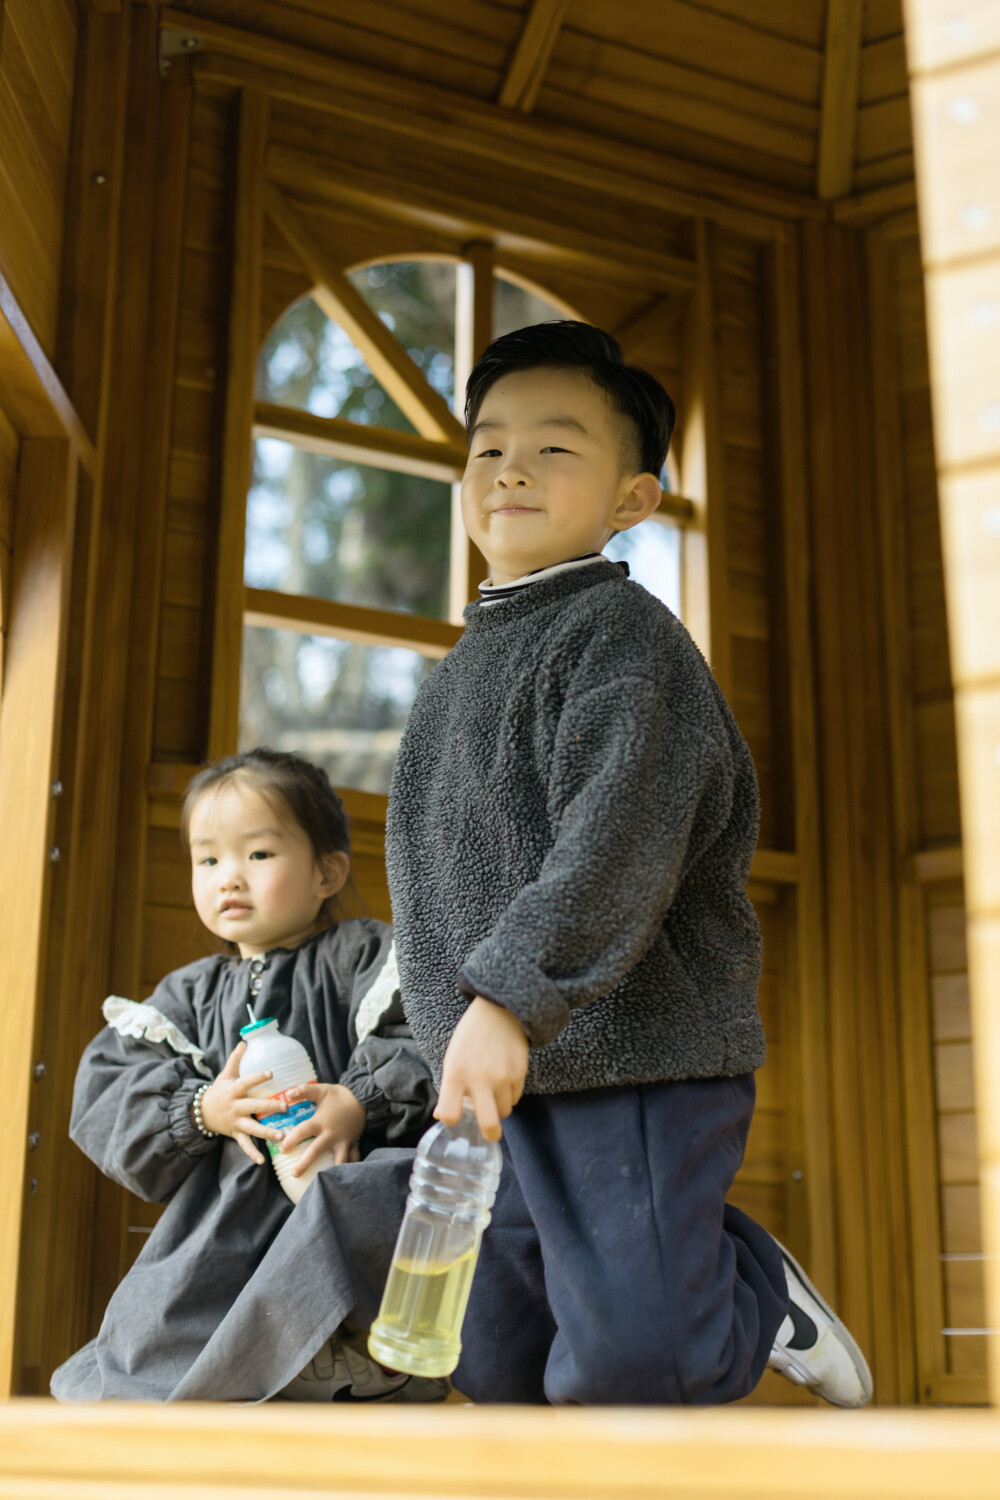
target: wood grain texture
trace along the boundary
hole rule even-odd
[[[77,38],[77,14],[61,0],[7,0],[3,14],[3,36],[0,51],[0,137],[5,145],[0,161],[0,271],[9,281],[48,359],[55,355],[66,184]]]
[[[212,760],[236,752],[238,737],[246,499],[251,477],[251,435],[253,416],[253,388],[261,294],[261,261],[264,206],[264,160],[268,123],[268,98],[260,91],[247,91],[240,97],[237,133],[237,161],[231,254],[232,274],[230,293],[223,430],[220,508],[217,538],[208,759]],[[203,439],[198,445],[203,451],[210,445]]]
[[[91,475],[96,469],[96,450],[71,401],[8,283],[0,276],[0,362],[4,371],[3,409],[12,426],[22,437],[66,437],[71,441],[80,461]]]
[[[441,141],[443,131],[451,129],[461,138],[463,149],[493,161],[508,161],[519,152],[554,179],[570,180],[588,188],[605,186],[637,202],[655,203],[667,210],[684,213],[710,212],[717,220],[752,233],[764,214],[816,214],[817,207],[806,194],[789,194],[704,165],[699,167],[636,142],[629,143],[629,174],[618,171],[622,144],[593,130],[551,120],[524,119],[514,112],[467,101],[454,94],[406,80],[388,82],[375,71],[275,44],[265,48],[248,34],[214,23],[202,27],[209,53],[195,64],[200,76],[267,88],[274,96],[309,104],[320,110],[430,142]],[[175,24],[176,14],[165,10],[162,24]],[[587,101],[579,101],[584,109],[595,107]]]
[[[498,1494],[498,1478],[506,1495],[599,1497],[614,1493],[618,1500],[684,1500],[694,1494],[702,1500],[839,1500],[844,1495],[873,1500],[993,1500],[1000,1431],[989,1413],[864,1413],[844,1423],[825,1411],[594,1411],[467,1408],[449,1405],[416,1411],[394,1407],[359,1414],[287,1404],[252,1410],[211,1406],[58,1408],[52,1402],[20,1402],[1,1411],[0,1477],[14,1493],[93,1500],[100,1496],[164,1500],[168,1493],[199,1500],[236,1500],[251,1483],[279,1499],[336,1492],[348,1500],[376,1497]],[[293,1491],[286,1483],[290,1451],[301,1466]]]
[[[820,199],[835,199],[845,196],[851,189],[857,130],[857,110],[860,86],[863,0],[828,0],[824,62],[822,112],[819,139],[816,190]]]
[[[528,0],[523,26],[512,54],[507,64],[497,101],[501,106],[529,113],[535,104],[549,58],[556,43],[568,0]]]
[[[60,724],[76,499],[77,471],[66,439],[25,439],[23,443],[3,697],[0,707],[0,825],[20,857],[0,863],[0,942],[6,955],[7,1002],[0,1011],[0,1035],[9,1066],[9,1117],[14,1158],[0,1178],[0,1237],[3,1273],[0,1289],[0,1395],[10,1395],[17,1351],[15,1323],[22,1216],[27,1194],[26,1178],[29,1089],[45,976],[54,802],[51,792]]]

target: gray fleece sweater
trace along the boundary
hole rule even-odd
[[[387,858],[403,1003],[416,1042],[439,1080],[445,1048],[471,997],[478,994],[505,1006],[524,1024],[531,1045],[527,1092],[546,1093],[683,1078],[734,1076],[756,1069],[764,1060],[764,1036],[756,1006],[762,946],[756,916],[744,889],[757,837],[758,797],[752,759],[711,672],[686,630],[668,609],[604,558],[593,565],[542,580],[496,606],[468,605],[464,635],[419,690],[397,758],[387,822]]]

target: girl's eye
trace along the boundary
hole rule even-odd
[[[210,867],[217,863],[215,856],[207,856],[199,861],[199,864],[204,867]]]
[[[570,450],[552,445],[550,445],[542,450],[543,453],[560,453],[569,452]]]
[[[493,449],[491,450],[486,450],[478,455],[478,458],[495,458],[501,456],[500,450]]]
[[[260,850],[256,850],[251,853],[249,857],[252,860],[263,860],[271,857],[270,851]]]

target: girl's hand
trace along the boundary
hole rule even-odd
[[[270,1070],[240,1077],[238,1073],[239,1062],[246,1045],[242,1040],[230,1054],[221,1072],[201,1097],[201,1114],[206,1128],[218,1134],[234,1138],[247,1156],[258,1164],[263,1164],[264,1157],[253,1144],[252,1137],[280,1141],[282,1136],[280,1131],[264,1126],[254,1117],[256,1113],[268,1114],[276,1112],[273,1101],[263,1098],[249,1098],[249,1091],[272,1077]]]
[[[361,1160],[358,1144],[367,1119],[365,1108],[347,1087],[339,1084],[311,1083],[290,1089],[286,1096],[290,1104],[306,1098],[317,1105],[315,1112],[307,1121],[287,1132],[282,1143],[282,1151],[291,1151],[304,1140],[310,1143],[293,1169],[293,1176],[299,1177],[323,1151],[331,1151],[337,1164]]]
[[[502,1133],[500,1121],[511,1113],[523,1093],[529,1058],[529,1043],[522,1025],[510,1011],[481,997],[475,997],[456,1027],[444,1056],[441,1087],[434,1117],[448,1124],[455,1124],[460,1119],[464,1096],[471,1098],[482,1134],[489,1140],[499,1140]]]

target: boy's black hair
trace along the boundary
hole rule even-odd
[[[673,403],[661,384],[646,371],[626,363],[618,342],[609,334],[589,324],[571,320],[555,320],[518,329],[493,341],[476,362],[467,383],[465,409],[466,426],[471,437],[484,397],[497,380],[511,373],[544,367],[581,370],[603,394],[628,433],[627,464],[638,473],[652,473],[658,477],[665,461],[675,418]]]
[[[191,816],[195,805],[206,792],[219,790],[235,781],[246,780],[256,787],[267,800],[301,829],[309,841],[317,864],[322,866],[325,857],[338,852],[350,855],[349,826],[345,810],[325,771],[300,755],[260,746],[225,758],[201,770],[189,781],[182,805],[180,827],[183,844],[190,851],[189,833]],[[328,923],[335,920],[339,905],[336,896],[324,901],[321,914]]]

